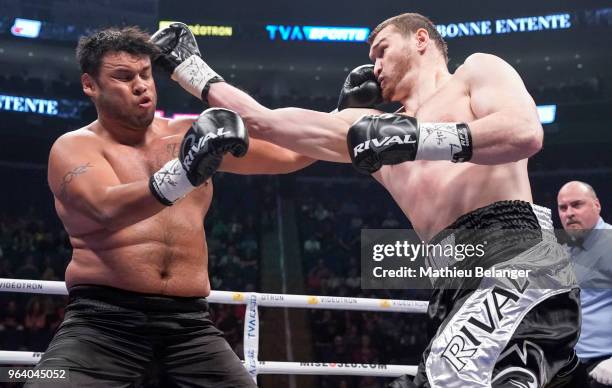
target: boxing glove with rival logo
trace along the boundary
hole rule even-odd
[[[172,79],[179,83],[183,88],[196,97],[206,102],[209,87],[212,83],[225,81],[221,77],[204,62],[201,56],[195,37],[186,24],[178,22],[174,22],[167,27],[161,29],[152,35],[151,40],[160,50],[160,55],[155,59],[154,63],[170,74]]]
[[[368,174],[378,171],[384,165],[394,165],[408,161],[421,160],[443,160],[455,162],[465,162],[470,160],[472,155],[472,142],[470,129],[466,123],[421,123],[415,118],[396,113],[387,113],[379,115],[366,115],[359,119],[351,126],[347,135],[348,150],[354,167],[359,171]]]
[[[247,153],[249,142],[247,131],[241,118],[233,111],[221,108],[212,108],[203,112],[192,125],[185,135],[180,146],[179,157],[168,162],[150,178],[149,187],[154,196],[163,204],[169,206],[186,195],[213,175],[220,166],[224,154],[228,152],[237,157],[242,157]]]

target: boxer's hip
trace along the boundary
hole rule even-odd
[[[521,201],[497,202],[463,216],[433,240],[433,244],[481,244],[485,246],[483,256],[456,260],[452,257],[429,257],[428,264],[437,269],[452,267],[476,272],[477,268],[491,271],[489,275],[483,276],[433,278],[434,288],[428,312],[435,335],[424,355],[420,378],[434,386],[489,386],[502,370],[514,371],[521,366],[526,379],[533,379],[537,387],[548,381],[567,366],[573,356],[573,348],[579,332],[579,306],[574,277],[566,251],[556,242],[550,218],[550,210]],[[520,355],[528,349],[537,356],[527,366],[522,364]],[[513,271],[521,271],[522,276],[512,277]],[[507,365],[499,364],[503,359]]]
[[[99,307],[110,306],[147,313],[162,312],[168,312],[172,313],[183,312],[208,312],[208,304],[205,297],[185,297],[143,293],[125,290],[109,286],[95,285],[76,285],[69,288],[69,300],[68,307],[80,304],[86,304]]]
[[[453,249],[433,249],[426,259],[427,266],[435,270],[461,270],[472,276],[452,276],[431,278],[434,287],[438,289],[475,289],[487,286],[488,275],[494,278],[515,277],[511,281],[519,280],[537,282],[538,288],[575,287],[575,279],[567,252],[559,245],[555,237],[549,209],[522,201],[500,201],[463,215],[447,228],[435,236],[429,244]],[[470,254],[461,256],[444,254],[447,252],[466,252],[466,247],[471,247]]]
[[[60,329],[83,330],[93,326],[112,335],[130,336],[139,337],[146,341],[159,339],[164,340],[164,333],[170,330],[176,333],[201,332],[217,335],[218,331],[213,325],[210,319],[209,307],[205,297],[182,297],[139,293],[106,286],[92,285],[79,285],[69,288],[69,301],[66,307],[65,317]]]

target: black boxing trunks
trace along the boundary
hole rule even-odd
[[[68,369],[67,380],[52,380],[53,387],[138,387],[151,380],[157,381],[160,387],[256,387],[255,383],[218,329],[212,324],[206,299],[201,297],[178,297],[137,293],[104,286],[87,286],[71,287],[64,320],[36,368],[41,369]],[[27,387],[49,387],[49,383],[42,380],[32,380],[26,383]],[[150,371],[159,371],[153,377]]]
[[[434,288],[428,309],[432,339],[424,353],[414,380],[405,376],[391,383],[390,387],[471,387],[568,387],[579,362],[573,349],[580,332],[579,293],[566,251],[558,243],[554,235],[549,209],[521,201],[501,201],[466,214],[434,238],[429,244],[485,244],[484,256],[471,260],[459,260],[449,257],[431,255],[426,259],[428,266],[436,270],[447,268],[470,270],[473,276],[479,266],[481,273],[488,269],[489,275],[466,277],[439,277],[431,278]],[[515,276],[510,273],[529,276]]]

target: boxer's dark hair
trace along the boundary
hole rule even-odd
[[[399,30],[403,34],[407,36],[415,32],[420,28],[427,30],[430,39],[434,41],[437,47],[441,53],[446,63],[448,63],[448,49],[446,43],[431,20],[424,16],[416,13],[405,13],[390,18],[379,24],[370,34],[368,38],[368,42],[370,46],[378,34],[381,30],[389,26],[393,26]]]
[[[150,41],[150,35],[137,27],[128,27],[118,28],[112,27],[103,30],[99,30],[90,35],[81,37],[76,48],[76,57],[79,63],[82,73],[87,73],[95,77],[98,75],[104,55],[110,52],[126,52],[133,55],[140,56],[149,56],[152,61],[159,55],[159,48]]]

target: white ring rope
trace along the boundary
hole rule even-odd
[[[428,302],[424,301],[321,296],[224,291],[212,291],[206,299],[211,303],[234,304],[247,304],[244,322],[244,344],[245,366],[254,379],[259,374],[296,374],[319,375],[351,375],[392,377],[404,374],[415,375],[417,366],[374,364],[343,363],[290,362],[258,361],[259,329],[258,306],[369,311],[415,313],[426,313]],[[0,278],[0,292],[14,292],[59,295],[68,295],[68,291],[64,282],[58,281],[28,280]],[[37,364],[43,354],[39,352],[13,351],[0,351],[0,364]]]

